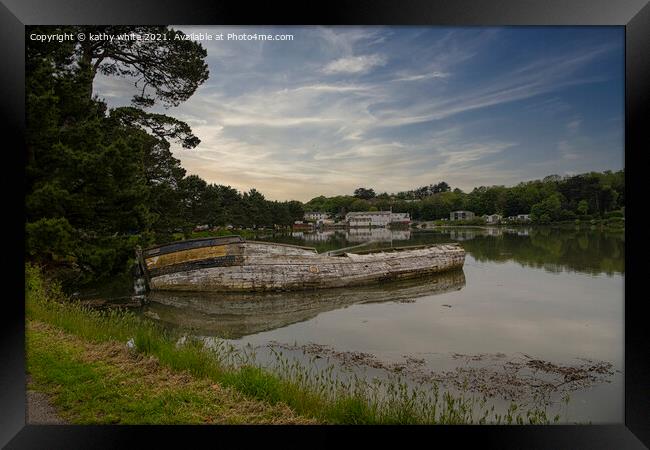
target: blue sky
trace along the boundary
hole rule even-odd
[[[186,103],[171,109],[154,109],[187,121],[202,142],[195,150],[173,149],[189,174],[198,174],[208,182],[229,185],[240,190],[258,189],[270,200],[308,200],[318,195],[351,194],[356,187],[372,187],[378,192],[396,192],[443,181],[467,191],[482,185],[510,185],[552,174],[568,174],[624,168],[624,35],[622,27],[343,27],[173,27],[188,32],[294,34],[294,41],[203,41],[211,76]],[[131,80],[100,78],[95,82],[95,93],[113,106],[127,104],[134,91]]]

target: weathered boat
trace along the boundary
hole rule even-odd
[[[460,268],[464,265],[465,252],[459,244],[440,244],[361,251],[334,256],[318,253],[315,248],[284,244],[246,240],[238,236],[228,236],[180,241],[153,247],[137,252],[139,266],[150,290],[168,290],[230,292],[298,290],[355,286],[397,279],[406,279]]]

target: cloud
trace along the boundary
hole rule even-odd
[[[575,160],[581,157],[575,150],[574,145],[569,142],[564,140],[558,142],[557,148],[560,153],[562,158],[568,160]]]
[[[579,130],[582,120],[580,119],[575,119],[570,121],[569,121],[566,126],[567,130],[571,132],[575,132]]]
[[[399,126],[444,119],[451,116],[474,110],[518,101],[563,89],[567,87],[605,81],[602,76],[580,77],[573,76],[576,71],[605,51],[601,47],[583,54],[549,58],[519,67],[505,76],[483,82],[472,88],[450,95],[438,97],[434,96],[427,102],[416,103],[409,107],[389,108],[377,112],[377,116],[384,126]]]
[[[329,63],[323,68],[323,72],[327,74],[337,74],[341,73],[346,74],[361,74],[369,72],[372,69],[376,67],[385,65],[387,61],[383,55],[375,54],[369,55],[353,56],[340,58]]]
[[[433,72],[420,74],[418,75],[407,75],[396,78],[391,81],[417,81],[428,80],[436,78],[446,78],[450,76],[450,74],[436,71]]]
[[[502,30],[363,27],[297,27],[281,31],[296,34],[292,43],[239,41],[206,43],[211,78],[187,101],[169,111],[156,107],[151,111],[169,114],[187,122],[202,142],[195,150],[172,149],[189,173],[199,175],[209,182],[229,185],[245,191],[255,187],[271,200],[297,199],[305,201],[318,195],[338,195],[352,192],[359,186],[371,186],[378,192],[395,192],[443,180],[465,191],[479,185],[510,184],[567,169],[583,170],[577,164],[607,164],[606,145],[618,150],[614,136],[605,143],[581,140],[589,132],[590,116],[565,95],[567,88],[608,81],[602,72],[586,70],[593,61],[607,54],[607,45],[584,47],[580,53],[558,46],[536,54],[522,52],[518,58],[503,57],[494,65],[494,52],[507,47]],[[98,77],[94,90],[112,106],[128,104],[132,94],[129,81]],[[601,152],[598,161],[585,157],[597,147]],[[607,130],[622,127],[622,122],[611,122]],[[222,27],[211,31],[234,32]],[[523,121],[527,117],[534,117],[534,123]]]

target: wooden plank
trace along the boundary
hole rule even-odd
[[[227,245],[220,245],[218,246],[202,247],[168,253],[157,256],[152,256],[145,259],[148,269],[150,270],[183,263],[226,256],[228,253],[228,249]]]
[[[168,265],[160,268],[155,268],[148,270],[150,278],[170,273],[194,271],[195,270],[214,267],[239,266],[243,263],[243,258],[238,255],[224,255],[226,256],[198,260],[194,261]]]
[[[144,251],[145,258],[190,249],[244,242],[246,241],[238,235],[233,235],[231,236],[217,237],[201,238],[179,241],[148,248]]]

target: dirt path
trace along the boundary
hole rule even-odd
[[[31,377],[27,374],[26,411],[26,424],[43,425],[58,425],[69,424],[60,417],[57,411],[52,405],[48,396],[43,393],[31,390],[29,388],[31,384]]]

